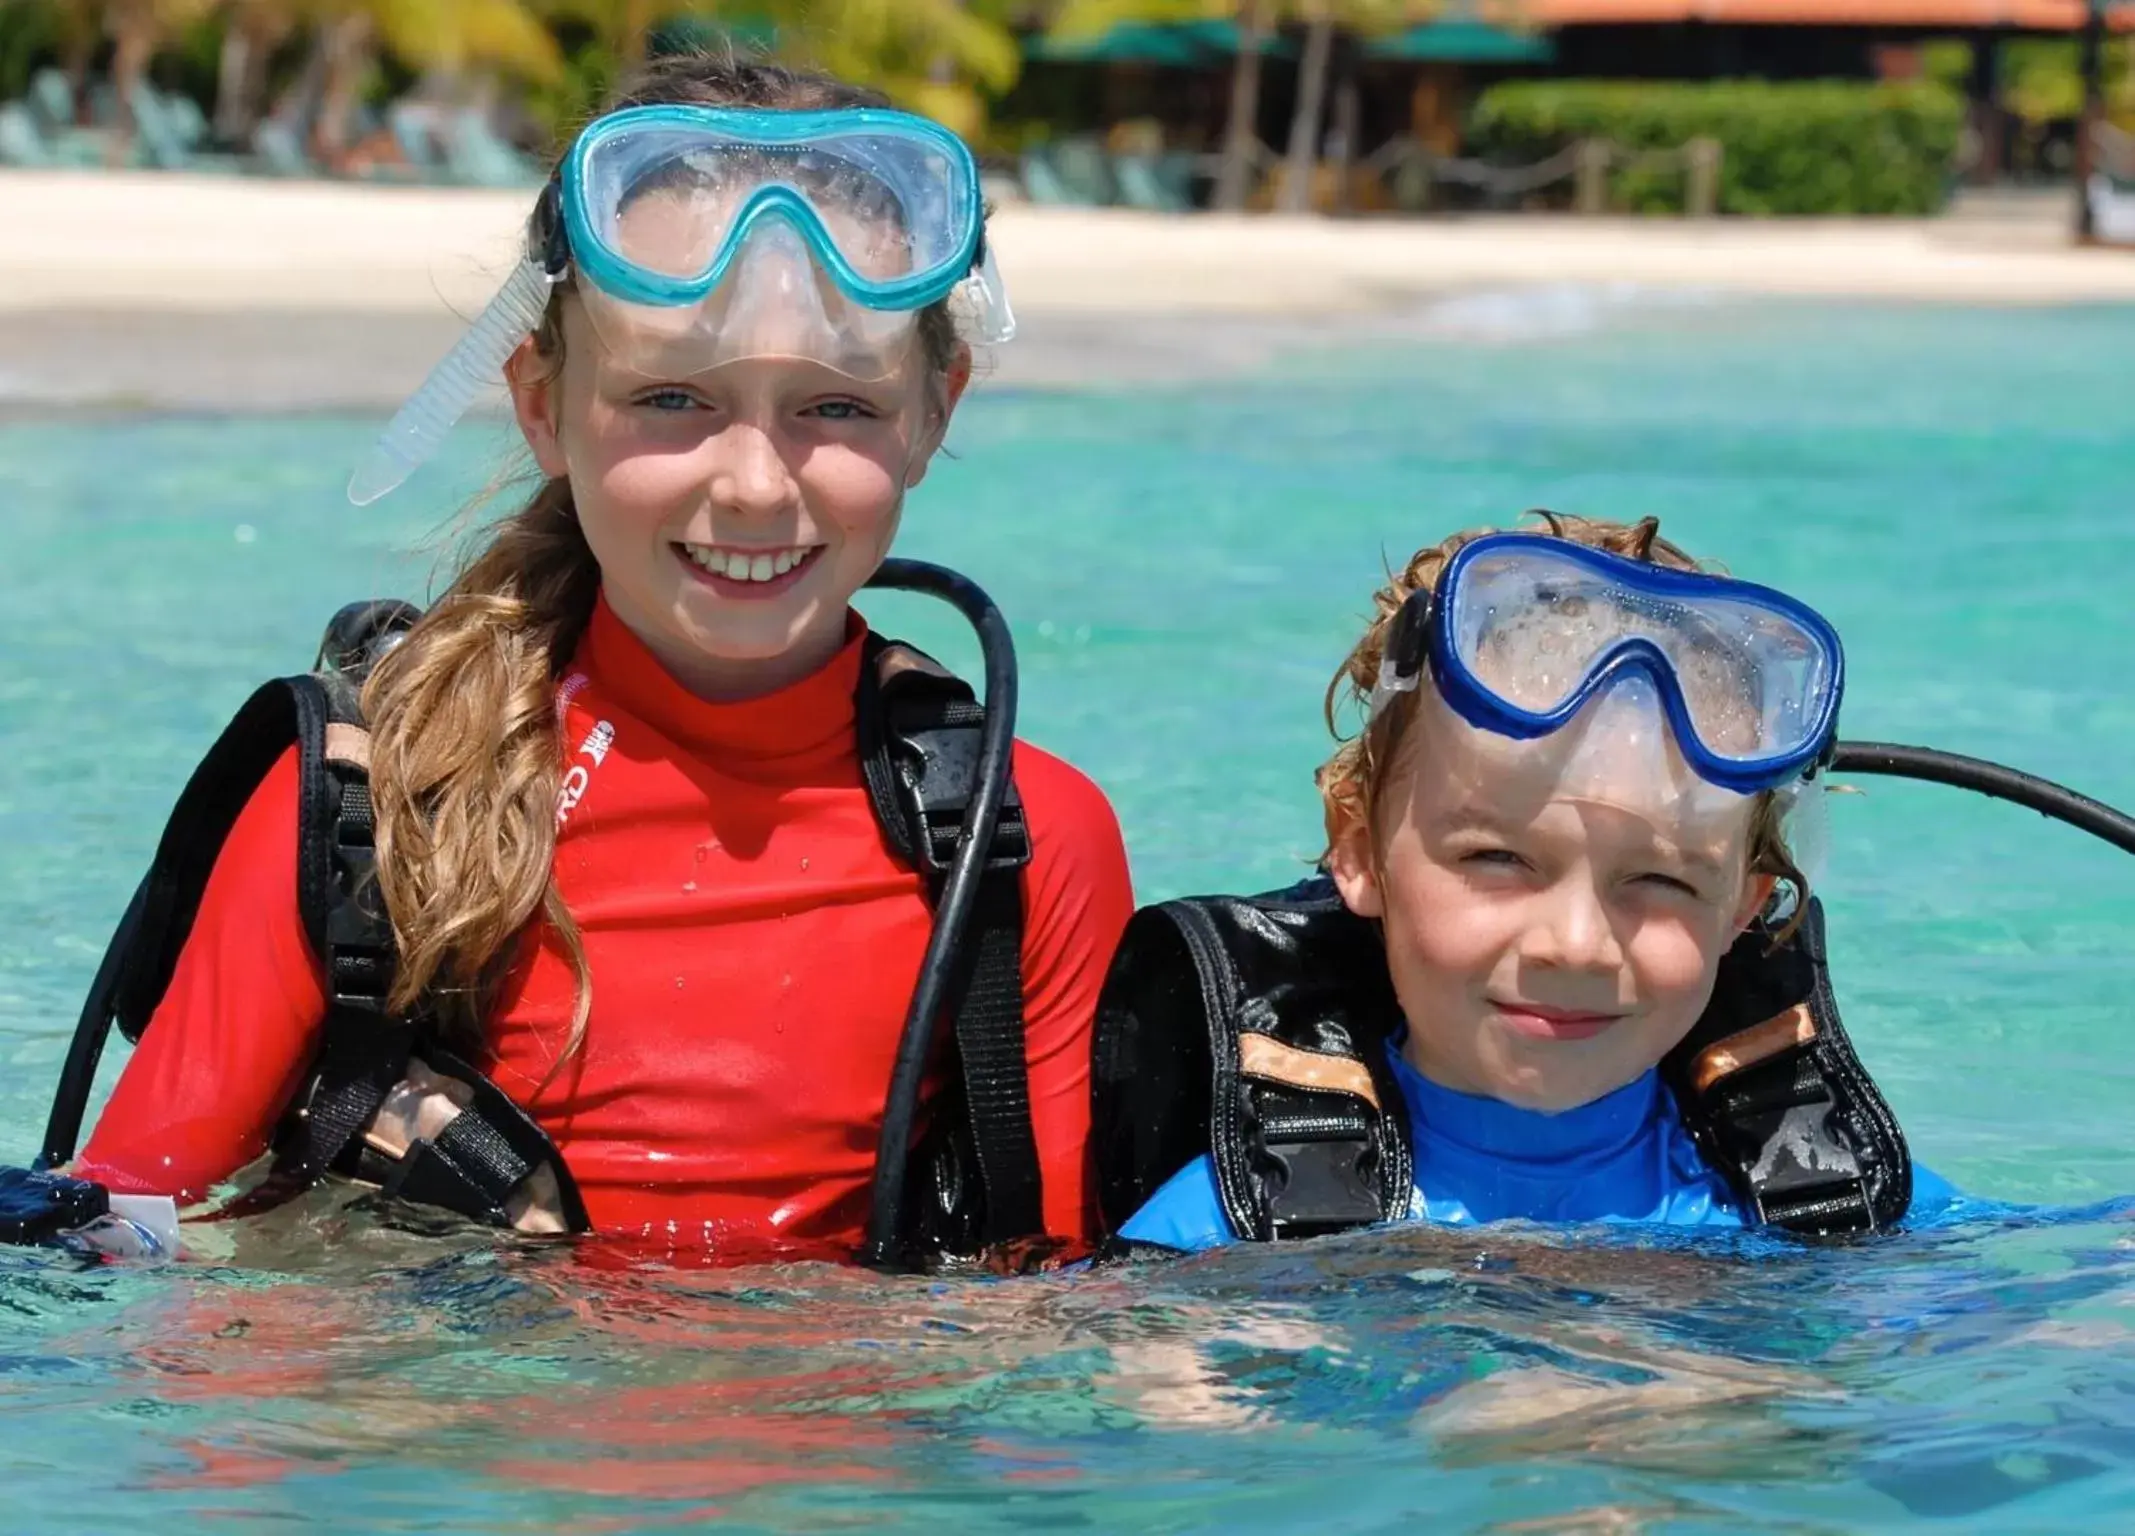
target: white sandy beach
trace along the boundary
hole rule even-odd
[[[1020,384],[1174,375],[1255,363],[1287,345],[1355,333],[1450,295],[1533,285],[1992,304],[2135,302],[2135,251],[2071,248],[2055,204],[2033,203],[2015,214],[1884,221],[1684,221],[1505,216],[1413,221],[1147,215],[1124,211],[1002,207],[992,236],[1031,344],[1003,352],[1002,374]],[[513,256],[529,203],[526,194],[151,174],[0,172],[0,401],[232,407],[361,405],[388,401],[413,381],[492,292]],[[342,365],[336,382],[301,364],[329,348]],[[178,384],[147,363],[188,360]]]

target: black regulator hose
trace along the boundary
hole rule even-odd
[[[1833,772],[1901,777],[1949,785],[2014,803],[2081,830],[2135,855],[2135,817],[2058,784],[1984,760],[1928,748],[1884,743],[1841,741],[1836,744],[1830,767]]]
[[[36,1166],[41,1170],[60,1166],[73,1158],[97,1069],[116,1014],[119,975],[145,906],[149,881],[145,877],[137,888],[98,969],[80,1015],[59,1080]]]
[[[883,1118],[874,1173],[871,1212],[862,1261],[879,1268],[899,1262],[906,1178],[922,1082],[931,1054],[936,1023],[953,977],[1006,796],[1011,772],[1017,698],[1017,672],[1012,637],[1002,613],[974,582],[946,568],[914,560],[887,559],[869,586],[928,594],[955,606],[976,631],[983,657],[985,722],[982,729],[976,789],[963,820],[956,849],[936,905],[931,935],[901,1036]]]

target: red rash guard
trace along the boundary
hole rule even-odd
[[[863,626],[825,670],[768,698],[708,704],[679,686],[602,602],[558,692],[568,758],[554,875],[580,928],[592,978],[592,1012],[581,1052],[543,1088],[570,1034],[576,983],[565,949],[544,923],[527,944],[489,1024],[487,1071],[543,1125],[576,1178],[595,1229],[728,1256],[852,1253],[862,1239],[879,1124],[896,1049],[931,924],[919,878],[887,851],[858,766],[853,709]],[[320,977],[295,908],[297,767],[292,750],[251,797],[220,854],[168,992],[125,1070],[75,1172],[121,1190],[198,1198],[261,1154],[314,1057],[324,1008]],[[1100,790],[1071,766],[1019,742],[1014,767],[1035,847],[1024,877],[1023,961],[1031,1103],[1049,1232],[1079,1240],[1094,1227],[1085,1156],[1089,1122],[1089,1034],[1102,979],[1133,904],[1117,820]]]

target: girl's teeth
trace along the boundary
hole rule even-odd
[[[710,572],[736,581],[767,582],[792,571],[806,559],[808,550],[791,550],[751,555],[688,544],[685,549],[690,559]]]

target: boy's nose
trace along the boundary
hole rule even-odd
[[[1604,902],[1588,880],[1568,877],[1547,895],[1545,908],[1527,930],[1522,947],[1522,958],[1568,970],[1612,971],[1623,964],[1623,954]]]

